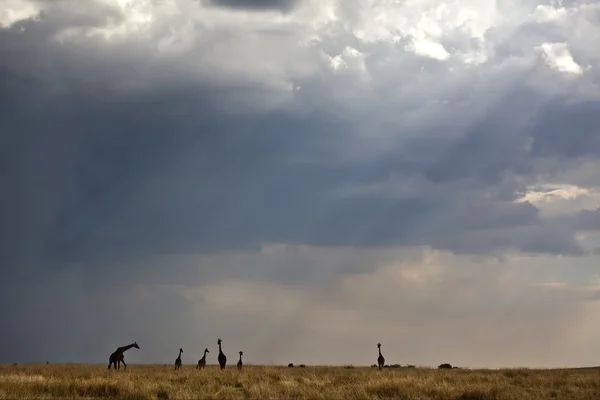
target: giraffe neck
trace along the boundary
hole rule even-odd
[[[379,356],[382,356],[381,349],[382,348],[377,349],[379,350]]]
[[[219,352],[222,353],[221,346],[220,342],[218,346],[219,346]]]
[[[242,360],[242,356],[240,353],[239,358],[240,363]]]
[[[134,344],[129,344],[131,345],[124,346],[120,348],[121,352],[122,353],[132,348],[133,346],[134,348]]]
[[[204,357],[206,357],[207,351],[205,348],[204,353]]]

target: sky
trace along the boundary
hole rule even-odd
[[[600,365],[600,52],[600,3],[590,0],[397,0],[0,0],[0,346],[0,362],[105,363],[116,348],[136,341],[141,348],[126,352],[127,363],[173,363],[181,346],[184,364],[194,364],[209,347],[208,363],[216,364],[218,337],[232,362],[242,350],[246,364],[368,365],[376,363],[378,341],[388,364],[436,366],[445,362],[465,367],[572,367]]]

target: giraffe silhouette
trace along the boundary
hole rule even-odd
[[[181,353],[182,355],[183,351],[181,347],[179,350],[179,354],[175,361],[175,370],[177,370],[181,368],[182,364]]]
[[[240,370],[242,369],[243,365],[242,361],[243,351],[239,351],[239,355],[240,357],[238,362],[237,363],[237,369]]]
[[[381,352],[381,343],[378,343],[377,346],[379,350],[379,355],[377,359],[378,364],[378,368],[381,369],[384,367],[385,359]]]
[[[131,348],[135,348],[140,349],[136,341],[130,345],[119,347],[109,356],[109,360],[108,369],[110,369],[112,364],[114,367],[114,369],[120,369],[120,363],[123,363],[125,370],[126,368],[126,364],[124,360],[124,352]]]
[[[197,365],[196,367],[197,369],[201,369],[205,367],[206,365],[206,354],[210,352],[209,351],[207,348],[205,348],[203,357],[199,360]]]
[[[222,341],[219,337],[218,342],[219,352],[218,356],[218,360],[221,370],[223,370],[224,369],[226,365],[227,359],[225,355],[222,351],[221,345],[222,343]]]

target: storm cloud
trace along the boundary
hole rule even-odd
[[[112,348],[135,339],[148,349],[129,356],[140,362],[159,362],[180,347],[204,349],[221,335],[225,341],[264,349],[269,338],[278,337],[269,355],[255,355],[252,362],[288,362],[301,354],[315,356],[302,362],[371,364],[368,350],[347,358],[343,347],[401,337],[405,347],[416,349],[408,363],[439,363],[428,349],[436,337],[423,334],[459,325],[488,337],[468,358],[446,349],[467,350],[474,337],[457,331],[436,345],[439,352],[474,365],[586,363],[577,326],[600,333],[589,321],[597,305],[598,284],[591,267],[598,261],[599,158],[600,94],[597,53],[599,6],[591,2],[481,2],[475,5],[460,1],[445,6],[426,0],[391,5],[386,2],[282,1],[232,2],[101,0],[87,2],[10,0],[0,15],[0,187],[0,253],[3,305],[0,310],[9,327],[0,348],[1,361],[102,361]],[[540,348],[521,356],[542,332],[531,328],[534,323],[556,333],[547,342],[573,351],[552,356]],[[321,359],[322,348],[302,348],[317,340],[332,340],[345,337]],[[227,330],[259,331],[259,315],[269,315],[265,331],[248,339]],[[506,330],[484,331],[501,317]],[[169,324],[185,327],[186,333],[170,333]],[[508,342],[520,340],[523,346],[507,352]],[[530,262],[552,265],[531,272]],[[35,333],[47,329],[48,337],[40,342]],[[437,273],[426,274],[433,256]],[[471,287],[472,297],[454,298]],[[104,321],[114,321],[121,329],[111,330]],[[264,301],[265,292],[281,302]],[[503,352],[486,351],[502,344]],[[467,277],[459,264],[469,264]],[[502,294],[514,290],[509,302]],[[294,341],[298,349],[285,350]],[[366,326],[383,326],[376,332]]]

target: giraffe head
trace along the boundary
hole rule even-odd
[[[209,351],[206,347],[205,349],[205,353],[209,353]]]
[[[138,349],[140,349],[139,345],[136,343],[138,342],[134,342],[133,344],[133,348],[134,347]]]
[[[222,341],[219,337],[217,344],[218,342],[218,345],[221,345]]]
[[[243,351],[239,351],[239,355],[242,356],[243,355]]]
[[[377,346],[379,348],[381,348],[381,343],[378,343]]]
[[[179,350],[181,354],[183,351],[183,349],[181,347],[180,350]]]

